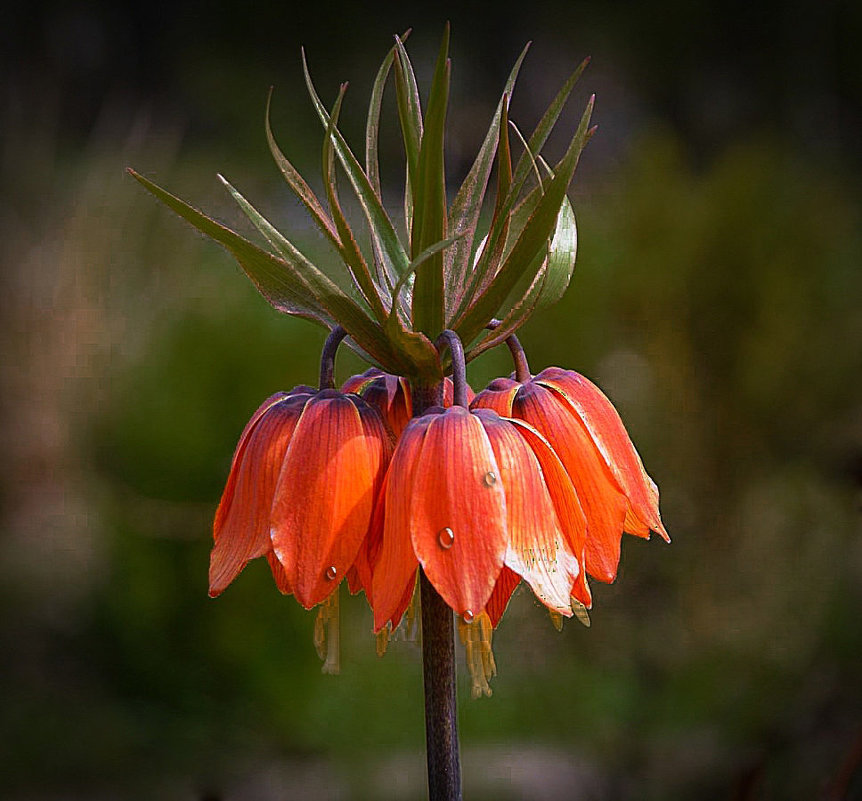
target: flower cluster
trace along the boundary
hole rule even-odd
[[[301,387],[272,396],[255,413],[241,437],[215,520],[209,594],[217,596],[252,558],[266,555],[279,589],[309,608],[328,600],[345,577],[353,593],[363,589],[373,610],[375,631],[394,629],[412,601],[419,568],[464,624],[477,624],[483,642],[497,625],[516,586],[523,580],[554,616],[569,616],[592,605],[587,575],[604,583],[615,580],[623,531],[646,538],[653,530],[668,539],[658,511],[658,493],[611,403],[595,385],[578,373],[552,367],[522,380],[499,378],[474,397],[465,382],[457,348],[453,348],[456,377],[439,385],[439,402],[415,416],[409,382],[375,369],[347,380],[341,390]]]
[[[591,382],[576,373],[551,367],[532,378],[517,345],[515,379],[498,379],[474,398],[465,381],[465,364],[490,348],[515,341],[515,332],[531,317],[559,299],[572,279],[577,243],[575,215],[566,193],[583,150],[593,133],[591,97],[561,159],[550,164],[540,154],[588,60],[574,70],[531,132],[523,134],[509,118],[510,102],[526,49],[512,67],[475,160],[455,193],[446,188],[445,135],[451,69],[447,25],[424,106],[403,37],[396,37],[373,82],[361,163],[337,127],[346,83],[328,110],[320,99],[303,56],[306,86],[325,133],[321,157],[325,206],[278,146],[266,116],[266,136],[277,167],[330,246],[333,258],[313,262],[222,177],[221,181],[267,243],[261,248],[133,171],[129,172],[163,203],[233,255],[268,302],[280,312],[309,319],[332,331],[322,358],[320,389],[301,387],[272,396],[257,411],[242,434],[215,521],[210,576],[210,595],[219,595],[253,557],[267,557],[278,587],[308,608],[321,605],[315,639],[329,670],[337,670],[336,589],[344,578],[355,593],[364,589],[383,640],[410,607],[418,570],[458,616],[474,677],[474,691],[485,692],[494,667],[489,638],[517,584],[523,580],[558,621],[574,613],[584,620],[592,602],[586,576],[609,582],[616,576],[622,533],[667,535],[658,514],[658,495],[610,402]],[[396,225],[383,201],[378,150],[382,98],[392,76],[405,157],[404,220]],[[335,391],[332,375],[335,347],[346,336],[348,345],[375,367]],[[339,194],[339,175],[346,177],[362,215],[360,228],[348,222]],[[494,171],[497,195],[486,203]]]

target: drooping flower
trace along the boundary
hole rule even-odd
[[[581,566],[585,537],[585,519],[569,476],[547,442],[533,428],[519,420],[505,420],[490,410],[471,412],[459,405],[448,409],[434,408],[409,423],[401,436],[385,479],[375,524],[368,541],[372,574],[371,600],[377,631],[390,622],[396,626],[409,601],[419,565],[431,583],[451,608],[468,623],[484,612],[504,571],[525,580],[545,606],[563,615],[571,616],[570,596],[589,606],[590,598]]]
[[[378,409],[394,434],[398,438],[413,415],[411,390],[409,382],[404,377],[393,375],[372,367],[361,374],[352,376],[346,380],[341,388],[341,392],[358,394],[369,403]],[[445,377],[443,384],[443,407],[450,407],[453,402],[453,383],[451,377]],[[467,385],[468,402],[476,396],[473,390]]]
[[[345,395],[329,388],[318,392],[306,386],[272,396],[257,411],[244,430],[236,450],[226,486],[214,520],[214,544],[210,564],[210,596],[219,595],[253,557],[266,556],[281,592],[292,592],[303,606],[309,609],[329,597],[353,565],[369,527],[375,501],[392,452],[392,440],[377,410],[355,395]]]
[[[492,409],[502,416],[523,419],[546,438],[564,465],[573,483],[587,519],[586,571],[599,581],[612,582],[616,576],[620,555],[620,542],[623,531],[645,538],[654,530],[669,542],[669,538],[659,516],[657,487],[647,474],[616,410],[604,394],[590,381],[578,373],[553,367],[524,382],[503,378],[497,379],[476,396],[472,404],[473,409]]]

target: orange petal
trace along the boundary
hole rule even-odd
[[[247,446],[249,435],[259,420],[268,409],[288,396],[287,392],[278,392],[269,397],[260,405],[244,428],[242,432],[232,458],[231,466],[227,482],[217,509],[214,522],[214,529],[220,529],[223,523],[234,494],[237,477],[237,470]]]
[[[564,465],[573,484],[587,520],[587,538],[585,548],[585,566],[588,573],[601,581],[610,582],[615,579],[620,553],[620,544],[627,503],[582,422],[569,405],[558,400],[555,393],[533,382],[523,385],[516,397],[513,408],[514,415],[528,422],[545,437]]]
[[[575,556],[580,567],[572,589],[572,595],[586,607],[591,608],[592,602],[590,590],[586,580],[585,553],[587,538],[587,524],[584,512],[571,479],[562,462],[545,438],[540,435],[538,431],[524,421],[514,419],[510,421],[518,427],[521,434],[529,444],[538,460],[561,527],[571,552]]]
[[[450,607],[460,614],[470,611],[475,615],[485,607],[503,564],[508,540],[506,529],[506,505],[502,482],[487,480],[488,474],[500,475],[490,443],[480,420],[462,407],[455,406],[432,418],[427,429],[413,480],[410,514],[410,530],[414,551],[431,582]]]
[[[497,480],[501,481],[505,492],[509,541],[505,557],[506,566],[522,577],[530,586],[537,598],[549,608],[567,616],[572,615],[570,602],[571,590],[580,568],[562,530],[537,457],[516,426],[489,410],[480,410],[474,413],[481,419],[490,441],[499,470]]]
[[[410,538],[410,510],[413,479],[427,429],[434,415],[427,415],[412,420],[401,436],[387,471],[381,492],[385,500],[385,514],[382,521],[382,535],[377,553],[380,521],[379,504],[368,542],[368,556],[373,572],[371,601],[374,614],[374,627],[377,632],[396,615],[408,585],[412,588],[418,564]]]
[[[273,577],[279,590],[282,594],[289,595],[292,591],[286,574],[283,567],[276,557],[274,552],[271,549],[265,554]]]
[[[472,409],[484,408],[493,410],[502,417],[512,417],[512,404],[521,384],[513,379],[505,378],[499,378],[494,380],[474,398],[471,404]]]
[[[521,579],[519,575],[504,565],[485,608],[493,627],[496,628],[513,594]]]
[[[273,547],[286,572],[296,598],[307,609],[329,596],[353,564],[369,525],[380,474],[385,468],[389,438],[369,435],[357,404],[370,408],[355,396],[343,396],[333,390],[324,390],[308,402],[298,423],[285,458],[273,505],[271,534]]]
[[[289,443],[308,398],[305,394],[291,396],[285,395],[261,410],[247,427],[236,454],[232,471],[215,519],[214,528],[214,546],[211,553],[209,575],[209,595],[214,597],[221,593],[239,573],[250,559],[262,556],[271,550],[270,533],[270,513],[278,479]]]
[[[364,388],[378,377],[385,374],[377,368],[372,367],[361,374],[350,376],[344,383],[341,388],[341,392],[345,394],[351,393],[360,394]]]
[[[626,526],[633,533],[641,535],[645,526],[657,532],[669,542],[669,537],[660,518],[658,504],[658,489],[647,474],[640,458],[615,408],[597,386],[578,373],[557,368],[548,368],[537,376],[536,380],[550,387],[565,398],[579,416],[629,501],[633,517],[640,521],[640,525]]]

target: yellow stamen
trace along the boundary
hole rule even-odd
[[[391,624],[387,623],[376,635],[376,652],[378,657],[381,657],[385,655],[390,637],[391,631]]]
[[[550,619],[553,625],[558,632],[562,631],[563,625],[563,618],[562,614],[554,610],[549,609],[548,611]]]
[[[590,627],[591,623],[587,607],[572,597],[571,602],[574,615],[585,627]]]
[[[465,622],[461,616],[458,617],[458,625],[459,637],[465,648],[466,660],[472,682],[471,694],[474,699],[484,695],[489,697],[493,694],[488,681],[497,674],[492,648],[493,629],[489,616],[484,611],[475,616],[472,622]]]
[[[334,675],[340,673],[339,613],[339,590],[337,589],[321,604],[315,622],[313,640],[318,656],[324,663],[321,669],[322,673]]]
[[[416,580],[412,597],[407,609],[405,617],[405,636],[408,641],[416,642],[418,633],[418,623],[420,616],[419,582]]]

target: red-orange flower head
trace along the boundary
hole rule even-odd
[[[377,631],[390,621],[396,626],[408,603],[419,564],[445,602],[468,621],[485,611],[494,611],[495,585],[504,584],[500,615],[513,585],[522,577],[546,606],[560,614],[571,615],[570,596],[589,606],[590,598],[580,565],[584,548],[585,520],[570,478],[549,445],[534,429],[520,421],[503,419],[492,411],[471,412],[459,405],[445,410],[438,407],[410,421],[399,440],[382,489],[383,514],[378,513],[369,540],[373,576],[371,597]]]
[[[654,530],[669,542],[669,537],[659,516],[657,487],[647,474],[616,410],[604,394],[590,381],[576,372],[550,367],[524,383],[505,378],[497,379],[476,396],[472,404],[473,409],[492,409],[502,416],[523,419],[544,436],[561,460],[573,483],[587,520],[586,571],[600,581],[609,582],[615,580],[620,556],[620,542],[623,531],[645,538]]]
[[[408,379],[387,373],[373,367],[358,375],[351,376],[342,386],[342,392],[359,394],[370,404],[378,409],[397,439],[401,434],[412,416],[412,397]],[[453,383],[451,377],[445,377],[443,405],[448,408],[453,402]],[[467,386],[468,401],[472,401],[476,394]]]
[[[308,609],[328,598],[350,569],[367,534],[375,502],[394,446],[379,412],[356,395],[346,395],[331,389],[316,391],[308,387],[299,387],[273,395],[257,410],[243,432],[234,455],[229,477],[214,521],[214,544],[210,564],[210,596],[219,595],[252,558],[266,555],[280,591],[293,594]]]

